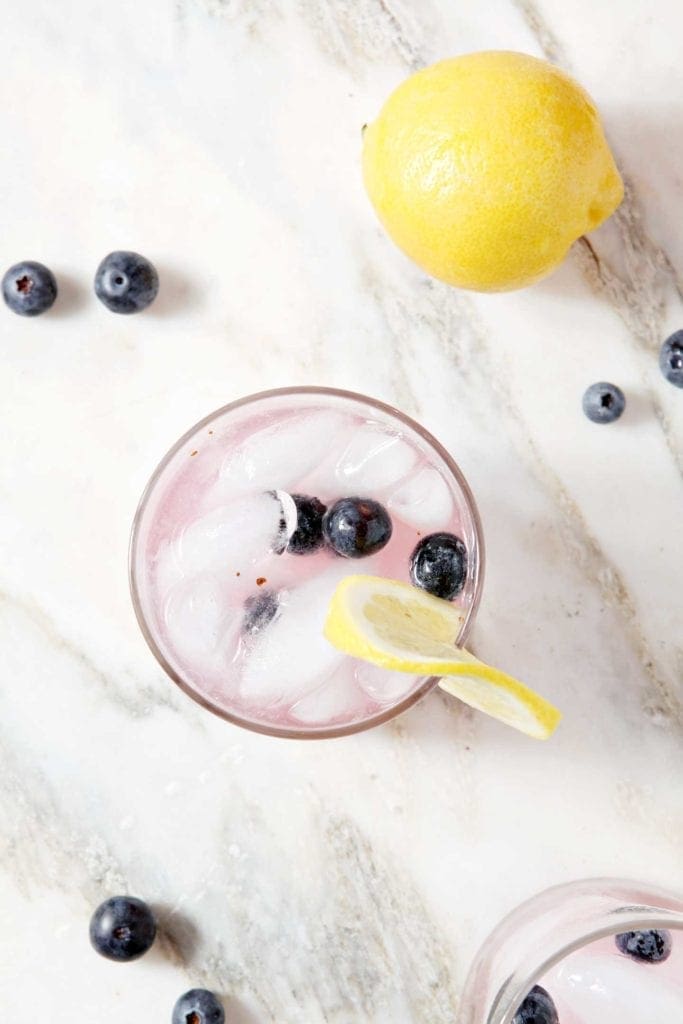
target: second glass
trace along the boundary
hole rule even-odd
[[[611,879],[591,879],[558,886],[541,893],[516,908],[491,933],[476,958],[468,977],[457,1024],[661,1024],[683,1020],[683,897],[645,884]]]

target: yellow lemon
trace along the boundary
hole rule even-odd
[[[456,644],[464,619],[463,610],[445,600],[433,596],[413,586],[398,581],[366,575],[352,575],[341,581],[332,597],[324,627],[324,635],[331,644],[348,654],[389,670],[427,676],[441,676],[439,686],[460,700],[537,739],[546,739],[554,733],[562,714],[546,700],[517,679],[483,662]]]
[[[571,243],[609,217],[622,200],[623,186],[594,104],[583,88],[552,64],[518,52],[492,51],[474,53],[440,62],[411,76],[394,91],[373,123],[364,131],[363,168],[367,192],[386,230],[399,247],[428,273],[455,286],[482,291],[508,290],[530,284],[552,271],[563,259]]]

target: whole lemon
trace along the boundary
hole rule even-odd
[[[554,65],[519,52],[494,51],[474,53],[440,62],[411,76],[390,95],[376,121],[365,128],[363,150],[363,166],[366,189],[386,230],[399,247],[428,273],[453,285],[480,291],[508,290],[530,284],[552,271],[563,259],[572,242],[601,223],[615,210],[623,197],[623,185],[605,138],[597,110],[584,89]]]

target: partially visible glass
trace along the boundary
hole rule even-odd
[[[561,885],[544,891],[513,910],[489,935],[474,961],[465,986],[457,1024],[511,1024],[526,996],[539,983],[561,1007],[558,1024],[612,1024],[611,1009],[627,999],[630,1007],[642,984],[651,994],[659,983],[667,987],[662,994],[677,1010],[677,1016],[670,1020],[658,1017],[656,1009],[643,1006],[642,1021],[651,1024],[673,1024],[673,1020],[683,1021],[683,896],[638,882],[609,879],[592,879]],[[619,934],[653,930],[670,932],[673,950],[667,963],[635,963],[619,951],[614,937]],[[621,976],[629,991],[611,991],[610,985],[618,985]],[[586,1000],[597,1009],[594,1016],[586,1016]],[[592,985],[590,991],[581,990],[582,983]]]
[[[481,597],[484,559],[482,529],[474,499],[459,467],[434,437],[400,411],[366,396],[329,388],[297,387],[254,394],[218,410],[190,429],[163,458],[143,494],[133,524],[130,553],[130,581],[135,612],[149,646],[170,677],[197,702],[231,722],[268,734],[298,738],[340,737],[389,720],[422,698],[438,680],[391,673],[340,654],[325,641],[322,632],[325,611],[339,579],[355,572],[409,581],[410,552],[426,533],[445,530],[461,536],[467,552],[466,577],[455,602],[463,614],[458,644],[465,644]],[[381,501],[392,515],[393,531],[390,542],[373,557],[349,560],[322,548],[304,556],[278,554],[254,537],[262,519],[266,530],[273,515],[280,516],[282,493],[313,495],[327,503],[355,494]],[[310,659],[319,657],[322,671],[308,685]]]

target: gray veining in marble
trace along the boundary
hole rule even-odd
[[[681,772],[683,403],[657,369],[657,347],[683,317],[683,237],[677,224],[682,195],[680,16],[663,0],[612,5],[496,0],[486,4],[399,0],[152,0],[95,9],[78,0],[37,0],[4,23],[0,46],[5,86],[1,199],[3,259],[38,258],[52,266],[62,286],[62,303],[43,319],[25,323],[0,310],[4,439],[0,463],[0,815],[0,901],[6,926],[0,936],[0,991],[5,1012],[67,1023],[75,1012],[92,1021],[167,1020],[179,992],[201,982],[223,992],[234,1024],[451,1024],[469,961],[490,927],[518,901],[549,884],[604,872],[682,887],[683,799]],[[130,608],[126,576],[127,535],[139,494],[159,458],[182,430],[214,408],[251,391],[294,383],[326,384],[367,391],[418,418],[451,450],[472,485],[483,515],[488,555],[487,583],[472,643],[478,655],[525,678],[565,710],[563,725],[549,745],[537,745],[437,693],[386,727],[342,741],[302,745],[245,734],[206,714],[172,686],[149,655]],[[579,77],[595,98],[628,186],[625,201],[610,223],[576,244],[560,271],[530,290],[501,296],[468,295],[429,280],[394,248],[376,223],[359,178],[360,129],[405,74],[443,56],[496,46],[544,55]],[[97,900],[122,889],[149,899],[159,911],[163,941],[141,962],[122,969],[95,958],[87,942],[87,919]],[[139,248],[159,265],[163,287],[156,305],[140,318],[114,318],[95,303],[89,285],[100,256],[116,246]],[[613,378],[628,394],[627,412],[614,428],[596,428],[580,415],[580,397],[587,383]]]

